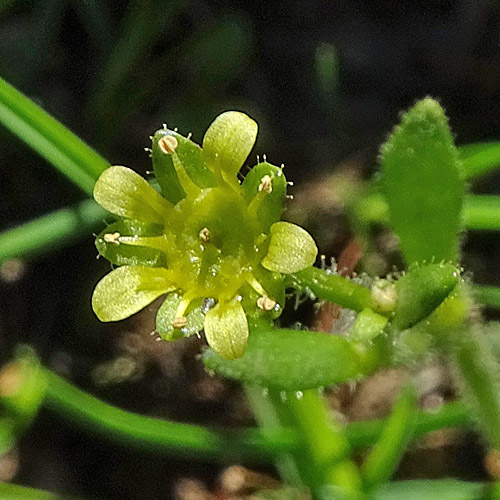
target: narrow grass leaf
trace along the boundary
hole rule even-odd
[[[0,233],[0,263],[13,258],[33,256],[68,245],[79,238],[88,237],[90,232],[101,225],[103,219],[107,214],[99,205],[92,200],[86,200],[74,207],[66,207],[47,214],[18,226]]]
[[[0,122],[12,132],[35,150],[50,163],[88,194],[92,194],[92,188],[99,174],[109,166],[108,162],[55,119],[28,98],[19,92],[0,77]]]

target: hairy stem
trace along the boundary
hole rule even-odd
[[[335,303],[343,307],[351,309],[359,312],[366,308],[371,308],[371,294],[369,289],[361,285],[339,275],[329,274],[318,268],[311,267],[301,271],[290,275],[290,285],[300,291],[310,290],[317,298]]]

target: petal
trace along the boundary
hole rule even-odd
[[[92,308],[99,319],[104,322],[117,321],[127,318],[144,308],[161,295],[175,289],[171,279],[172,271],[162,268],[155,268],[144,266],[124,266],[114,270],[102,278],[95,288],[92,298]]]
[[[218,116],[210,126],[206,132],[203,141],[203,152],[205,161],[208,167],[215,172],[222,171],[228,176],[235,177],[245,161],[254,145],[256,139],[258,127],[257,123],[245,114],[240,112],[232,111],[228,111]]]
[[[271,238],[267,255],[262,259],[261,263],[263,267],[271,271],[286,273],[292,273],[297,272],[313,265],[317,255],[318,250],[314,240],[309,233],[302,228],[294,224],[286,222],[277,222],[271,226],[270,230],[271,234]]]
[[[104,171],[96,182],[94,189],[94,198],[103,208],[116,215],[145,222],[150,222],[164,224],[165,213],[169,207],[168,203],[155,189],[151,187],[145,179],[131,169],[121,166],[113,166]]]
[[[243,356],[246,349],[248,334],[248,322],[241,304],[237,300],[230,303],[220,303],[214,308],[207,313],[204,324],[206,337],[207,341],[211,348],[222,356],[227,359],[234,359]]]

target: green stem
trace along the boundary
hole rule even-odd
[[[476,300],[486,306],[500,308],[500,287],[487,286],[481,285],[474,285],[472,289],[475,300]]]
[[[70,497],[66,495],[62,495],[49,492],[27,487],[2,482],[0,485],[0,498],[3,500],[78,500],[74,497]]]
[[[262,432],[266,434],[275,432],[283,427],[282,423],[278,414],[276,406],[273,400],[268,394],[264,394],[264,391],[262,387],[247,384],[244,389],[253,412]],[[275,459],[275,464],[279,473],[281,478],[288,484],[300,489],[304,487],[300,475],[297,465],[292,454],[293,449],[289,449],[276,454]],[[299,440],[296,431],[294,430],[297,442],[296,450],[299,450]]]
[[[417,396],[414,387],[410,385],[404,388],[394,406],[393,413],[389,416],[377,442],[368,455],[363,463],[361,470],[365,486],[369,489],[379,484],[389,481],[401,458],[406,450],[406,448],[413,436],[413,428],[416,416],[415,411],[417,404]]]
[[[259,422],[264,429],[290,428],[294,430],[300,442],[300,448],[284,456],[279,457],[277,466],[284,480],[298,487],[305,484],[310,490],[313,498],[318,498],[329,488],[343,493],[342,498],[358,498],[361,481],[358,469],[349,458],[350,450],[349,444],[340,427],[330,418],[324,401],[316,391],[311,390],[301,393],[270,391],[264,396],[260,388],[247,387],[247,394]]]
[[[500,387],[498,377],[499,367],[485,335],[478,329],[471,325],[466,329],[451,329],[443,332],[442,339],[444,341],[445,347],[452,356],[457,368],[464,387],[464,396],[471,404],[471,411],[477,415],[478,419],[491,446],[500,451]]]
[[[491,143],[481,144],[472,144],[463,146],[458,149],[462,158],[462,164],[466,179],[472,179],[490,172],[500,166],[500,143],[496,142]]]
[[[12,229],[0,233],[0,263],[12,258],[38,254],[48,250],[60,247],[71,243],[74,239],[91,231],[109,214],[92,200],[85,200],[75,207],[61,209],[28,222]]]
[[[317,298],[335,303],[343,307],[359,312],[366,308],[371,308],[371,294],[369,289],[347,278],[334,274],[328,274],[324,271],[317,268],[311,267],[299,272],[289,275],[290,286],[300,291],[310,290]]]
[[[50,163],[88,194],[91,195],[95,181],[101,172],[109,166],[108,162],[44,110],[18,91],[4,80],[0,78],[0,122],[23,141],[29,145]]]
[[[200,426],[166,421],[131,413],[105,403],[89,394],[82,391],[50,371],[46,370],[48,382],[45,404],[49,407],[86,428],[89,427],[98,433],[121,442],[125,441],[133,445],[167,451],[172,454],[210,458],[212,459],[243,458],[266,462],[277,454],[292,450],[297,446],[297,440],[293,432],[283,429],[263,432],[257,429],[234,432],[216,432]]]
[[[500,196],[482,195],[468,195],[465,200],[463,215],[464,213],[465,228],[475,230],[500,230]]]
[[[338,491],[342,499],[360,499],[361,479],[358,468],[350,458],[350,448],[349,443],[342,429],[328,413],[325,402],[315,390],[304,391],[302,397],[298,397],[294,394],[289,394],[286,401],[277,400],[277,403],[286,414],[286,418],[302,437],[304,445],[302,450],[294,455],[304,482],[311,488],[313,498],[320,497],[325,488]]]
[[[198,455],[205,452],[205,456],[225,456],[228,450],[239,449],[239,454],[243,457],[255,457],[261,455],[265,459],[287,454],[298,450],[301,442],[296,430],[283,428],[270,398],[263,395],[262,388],[250,387],[246,388],[250,401],[258,419],[265,427],[260,430],[248,430],[222,434],[199,426],[176,423],[134,414],[114,407],[82,391],[49,370],[44,370],[49,384],[44,404],[78,424],[119,442],[123,440],[139,447],[152,446],[164,451]],[[440,411],[435,413],[419,412],[416,418],[413,436],[417,437],[431,431],[443,428],[470,426],[474,422],[468,407],[462,401],[445,404]],[[376,442],[386,424],[386,420],[372,420],[372,421],[348,423],[345,431],[350,447],[354,449],[370,446]],[[215,445],[210,449],[210,443]]]
[[[453,428],[469,426],[474,424],[474,420],[471,415],[470,408],[460,401],[445,404],[437,413],[419,412],[416,417],[413,430],[413,438],[419,437],[429,432],[444,428]],[[354,422],[348,424],[345,431],[351,447],[355,449],[370,446],[377,441],[387,423],[386,419]]]
[[[467,230],[500,230],[500,197],[491,195],[467,195],[464,202],[463,213],[464,223]],[[388,224],[389,220],[388,207],[381,193],[376,192],[357,201],[352,208],[356,221],[364,224],[371,223],[377,223]]]

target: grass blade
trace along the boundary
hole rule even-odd
[[[109,166],[108,162],[54,118],[0,77],[0,122],[23,141],[30,146],[89,195],[91,195],[94,183],[101,172]]]
[[[36,255],[68,244],[78,237],[86,234],[96,228],[109,214],[92,200],[86,200],[77,206],[64,208],[30,221],[12,229],[0,233],[0,264],[12,258]]]

